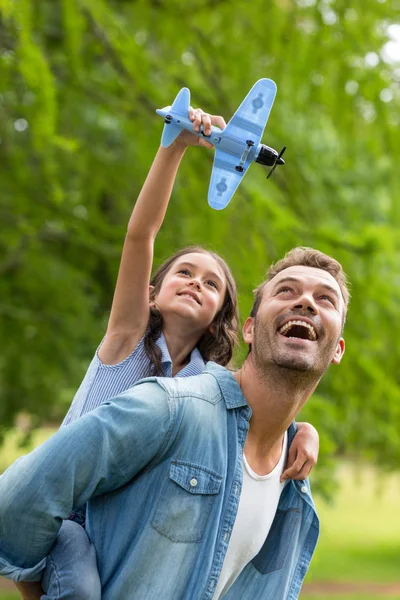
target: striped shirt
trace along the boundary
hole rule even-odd
[[[152,364],[144,349],[144,339],[143,337],[130,355],[118,364],[110,365],[103,364],[98,356],[99,346],[62,424],[67,425],[100,405],[107,400],[116,396],[130,388],[139,380],[152,375]],[[198,349],[194,348],[190,356],[190,362],[177,373],[176,377],[186,377],[200,374],[204,369],[205,363]],[[164,377],[172,377],[172,363],[164,335],[162,333],[156,342],[161,351],[162,371]]]

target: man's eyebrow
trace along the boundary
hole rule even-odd
[[[285,282],[291,282],[300,283],[299,279],[293,276],[285,276],[285,277],[281,279],[275,283],[274,288]],[[322,283],[322,282],[318,284],[318,285],[334,294],[339,301],[340,297],[340,296],[337,290],[332,286],[327,283]]]
[[[340,299],[340,296],[338,292],[335,288],[328,284],[320,284],[320,286],[326,289],[335,295],[337,299]]]
[[[284,282],[292,282],[299,283],[299,279],[295,277],[291,276],[285,276],[284,278],[280,279],[277,281],[275,281],[275,283],[273,287],[275,288],[279,285]]]
[[[193,263],[187,261],[183,261],[176,264],[176,268],[184,266],[188,266],[192,268],[193,269],[199,267]],[[222,284],[223,283],[223,279],[216,272],[212,271],[208,271],[207,270],[206,275],[216,279]]]

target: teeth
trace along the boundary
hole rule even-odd
[[[310,339],[311,341],[315,341],[317,339],[317,335],[315,330],[313,326],[303,321],[297,320],[292,320],[287,323],[281,327],[278,331],[280,334],[285,335],[285,334],[291,327],[296,326],[300,326],[305,327],[309,330],[310,334]]]

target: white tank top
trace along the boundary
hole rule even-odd
[[[286,482],[281,483],[280,478],[285,466],[287,453],[287,431],[284,438],[281,456],[278,463],[271,472],[263,476],[256,474],[250,467],[244,454],[243,458],[243,484],[236,518],[225,558],[213,599],[218,600],[224,596],[244,568],[260,551],[269,533],[277,508],[280,496]]]

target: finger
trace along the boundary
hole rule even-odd
[[[224,129],[226,127],[226,123],[223,117],[219,115],[214,115],[212,116],[211,117],[211,121],[212,125],[218,126],[220,129]]]
[[[307,461],[294,479],[299,480],[305,480],[309,475],[314,465]]]
[[[304,463],[308,460],[313,466],[317,463],[318,455],[304,448],[301,448],[297,454],[296,460],[301,458],[302,462]]]
[[[304,459],[297,458],[296,460],[291,467],[287,468],[282,474],[281,478],[281,482],[287,479],[298,479],[298,475],[304,466],[305,462]]]
[[[193,121],[193,127],[194,131],[198,132],[200,130],[200,126],[202,121],[202,117],[203,111],[200,109],[195,109],[194,111],[194,115],[195,117]]]
[[[207,113],[203,113],[202,116],[202,125],[204,134],[207,136],[211,134],[211,116]]]
[[[192,122],[195,118],[195,114],[194,114],[195,112],[193,108],[194,107],[189,106],[188,115],[189,118]]]

